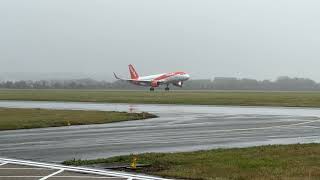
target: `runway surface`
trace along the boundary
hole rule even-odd
[[[51,162],[59,162],[73,158],[80,159],[90,159],[135,153],[150,152],[161,152],[188,151],[217,148],[242,147],[271,144],[282,144],[320,142],[320,109],[310,108],[253,107],[215,106],[167,105],[143,105],[88,103],[51,102],[0,101],[0,107],[31,108],[62,109],[92,110],[111,111],[150,112],[159,115],[160,118],[99,125],[72,126],[68,127],[25,130],[0,131],[0,156],[5,157]]]
[[[30,161],[26,161],[14,159],[0,158],[0,179],[3,180],[85,180],[146,180],[170,180],[162,178],[153,176],[139,175],[131,173],[119,172],[108,170],[95,169],[83,167],[78,167],[66,166],[55,164],[42,163]]]

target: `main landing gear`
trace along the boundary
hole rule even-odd
[[[165,89],[165,91],[169,91],[170,89],[168,85]],[[156,88],[152,87],[150,89],[151,92],[155,91],[155,89]]]
[[[170,90],[169,85],[168,83],[167,86],[165,89],[165,91],[169,91]]]

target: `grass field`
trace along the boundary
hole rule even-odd
[[[256,147],[236,149],[220,149],[216,150],[192,152],[178,153],[151,153],[135,155],[138,159],[138,163],[149,164],[152,166],[136,170],[139,172],[166,177],[199,180],[229,179],[244,180],[250,179],[259,180],[276,180],[280,179],[301,180],[316,180],[320,179],[320,144],[307,144],[301,145],[280,145]],[[122,156],[106,159],[90,160],[88,161],[74,160],[67,161],[63,164],[70,165],[88,165],[106,163],[106,164],[121,163],[130,163],[133,155],[129,156]]]
[[[155,117],[154,115],[147,113],[137,113],[115,112],[89,111],[67,110],[55,110],[33,109],[28,109],[0,108],[0,130],[5,130],[26,129],[35,128],[56,127],[72,125],[78,125],[97,124],[110,123],[124,121],[151,118]]]
[[[190,104],[213,105],[230,105],[253,106],[279,106],[302,107],[320,107],[320,92],[228,92],[206,91],[178,91],[166,92],[160,91],[156,92],[140,91],[111,91],[81,90],[0,90],[0,100],[26,100],[49,101],[70,101],[93,102],[127,103],[175,104]]]

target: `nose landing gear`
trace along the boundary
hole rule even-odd
[[[152,92],[155,90],[152,86],[150,89],[151,93]]]

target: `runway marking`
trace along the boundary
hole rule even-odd
[[[8,164],[7,162],[2,162],[4,163],[0,163],[0,167],[1,166]]]
[[[61,173],[65,170],[63,169],[61,169],[51,174],[40,179],[38,180],[44,180],[49,179],[49,178]]]
[[[312,120],[314,121],[309,121],[298,123],[286,125],[273,126],[265,127],[248,128],[238,129],[234,129],[218,130],[214,130],[211,132],[225,132],[242,131],[259,130],[262,130],[276,128],[287,128],[293,126],[297,126],[301,125],[308,124],[316,122],[319,122],[319,120]]]
[[[314,126],[300,126],[302,127],[315,129],[319,129],[320,127]]]
[[[87,168],[82,167],[66,166],[56,164],[42,163],[30,161],[13,159],[4,158],[0,158],[0,161],[6,162],[10,164],[24,165],[31,166],[46,168],[60,170],[56,172],[56,173],[62,170],[73,172],[101,175],[106,176],[111,176],[121,178],[140,180],[170,180],[168,179],[150,176],[142,175],[138,175],[120,172],[113,171],[109,170],[103,170]]]

